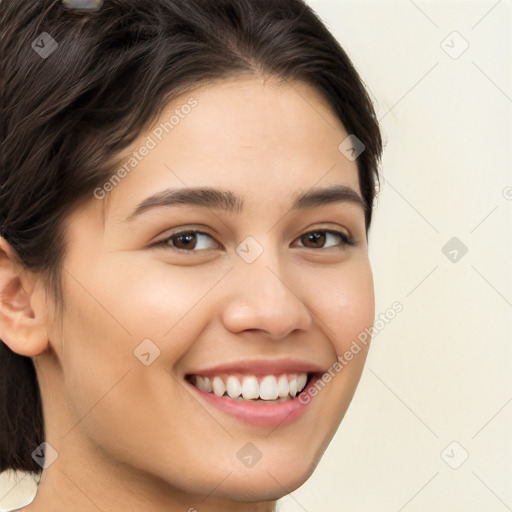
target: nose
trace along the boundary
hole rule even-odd
[[[244,331],[262,331],[268,338],[278,340],[286,337],[295,330],[308,330],[312,323],[312,313],[303,300],[303,294],[305,290],[300,288],[300,280],[291,278],[289,273],[279,265],[278,259],[271,256],[268,251],[264,251],[262,255],[255,261],[249,264],[243,261],[238,261],[236,267],[230,277],[230,281],[226,307],[223,311],[223,321],[226,329],[238,334]]]

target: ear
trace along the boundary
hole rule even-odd
[[[12,248],[5,238],[0,237],[0,339],[14,352],[23,356],[32,357],[40,354],[49,348],[47,325],[48,311],[46,301],[46,295],[41,282],[37,280],[35,275],[20,262]]]

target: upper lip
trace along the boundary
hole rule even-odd
[[[323,373],[324,369],[320,366],[310,361],[299,360],[295,359],[253,360],[235,361],[192,371],[187,373],[187,375],[201,375],[199,376],[217,375],[225,373],[264,374],[264,375],[290,373]]]

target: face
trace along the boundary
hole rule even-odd
[[[346,158],[337,147],[349,135],[321,97],[306,85],[269,83],[255,78],[214,83],[176,98],[151,130],[138,138],[123,156],[125,163],[138,151],[120,180],[114,180],[68,219],[68,246],[63,273],[65,307],[61,328],[50,335],[56,363],[41,380],[45,395],[45,415],[61,452],[93,459],[99,473],[103,464],[164,482],[183,495],[209,495],[220,499],[273,500],[298,487],[310,476],[344,416],[360,377],[366,355],[365,347],[346,364],[335,364],[361,332],[373,324],[374,308],[373,281],[368,257],[363,206],[356,201],[360,193],[356,162]],[[161,129],[177,109],[171,128]],[[319,195],[319,191],[336,187],[334,193]],[[211,191],[193,194],[193,190],[207,188]]]

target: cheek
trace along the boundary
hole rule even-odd
[[[121,376],[128,370],[127,360],[131,351],[130,346],[134,339],[116,319],[116,311],[103,295],[95,294],[89,283],[88,293],[74,282],[66,288],[66,310],[63,321],[63,329],[58,341],[58,354],[64,374],[65,391],[77,417],[82,417]]]
[[[343,353],[360,334],[373,325],[375,310],[374,285],[370,263],[366,257],[349,262],[335,272],[331,270],[322,275],[316,275],[315,284],[316,293],[311,295],[311,302],[313,311],[321,320],[326,334],[332,342],[337,354]]]
[[[187,316],[198,307],[205,297],[226,272],[222,269],[214,269],[204,266],[173,266],[147,254],[127,253],[116,258],[103,272],[108,278],[108,284],[102,284],[100,291],[104,296],[104,301],[110,304],[120,322],[132,333],[132,337],[155,338],[178,343],[176,332],[192,328]]]
[[[110,259],[105,257],[94,264],[82,262],[73,266],[73,277],[66,280],[65,293],[67,308],[64,339],[71,345],[63,353],[70,368],[87,362],[87,366],[102,367],[107,376],[112,370],[112,360],[119,365],[124,363],[128,365],[136,361],[133,351],[144,339],[150,339],[160,348],[168,363],[179,358],[188,348],[188,343],[195,338],[202,327],[196,316],[201,309],[203,299],[225,273],[223,269],[214,272],[196,266],[173,268],[163,262],[158,261],[148,264],[148,255],[127,252]]]

